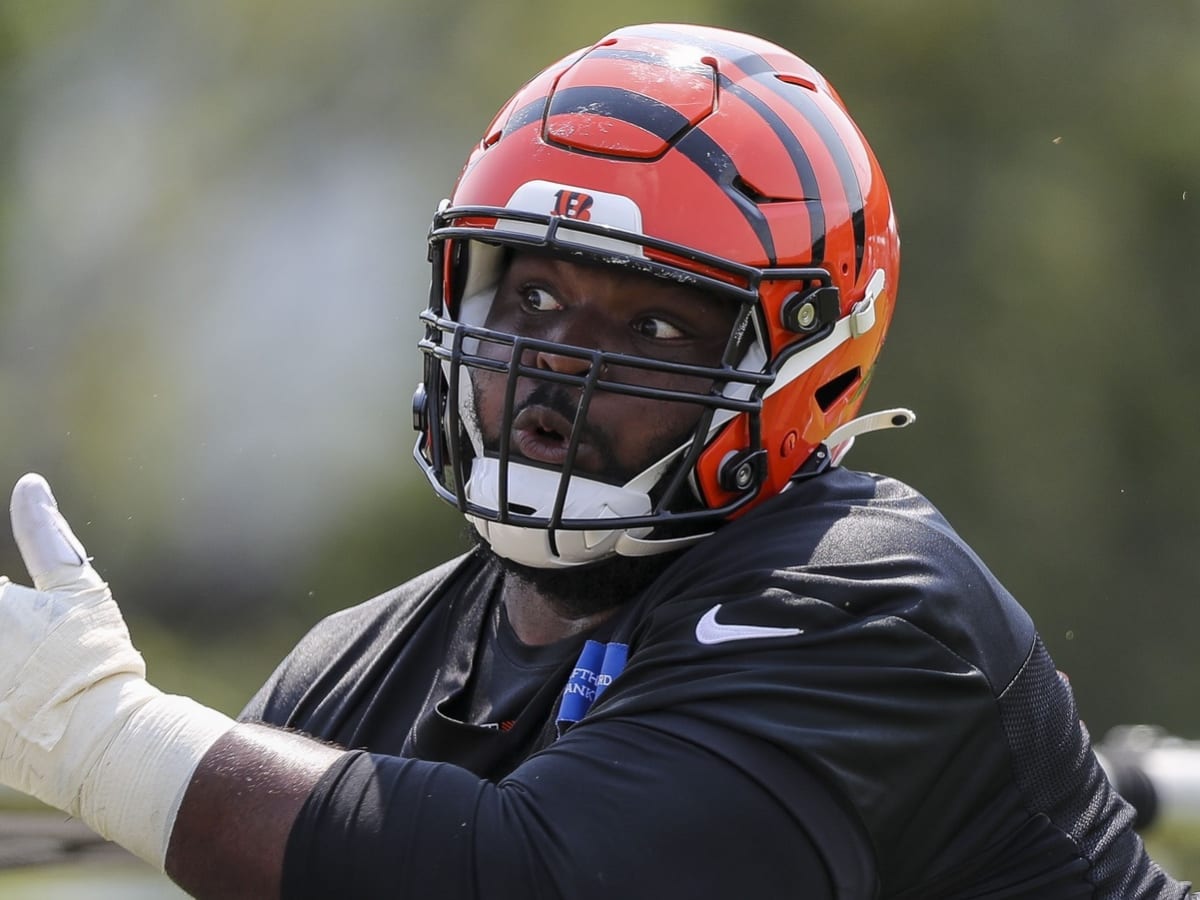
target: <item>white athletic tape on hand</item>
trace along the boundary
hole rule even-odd
[[[132,645],[123,619],[108,588],[88,562],[85,551],[57,509],[47,484],[38,476],[26,476],[17,483],[11,508],[14,534],[37,591],[0,579],[0,781],[79,817],[104,836],[120,843],[161,869],[178,805],[202,755],[234,722],[185,698],[164,695],[144,680],[144,662]]]

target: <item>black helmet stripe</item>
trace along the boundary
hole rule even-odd
[[[692,128],[675,147],[714,180],[739,210],[755,232],[764,250],[768,265],[776,266],[777,260],[773,237],[769,224],[757,204],[736,187],[739,174],[733,161],[721,146],[700,128]],[[686,198],[679,198],[679,202],[686,203]]]
[[[845,145],[827,118],[808,94],[807,90],[784,82],[775,77],[777,71],[766,59],[742,46],[713,40],[710,34],[702,38],[687,32],[664,27],[642,27],[637,30],[642,35],[660,38],[724,55],[743,71],[796,108],[806,118],[821,137],[830,152],[841,179],[854,229],[856,262],[855,279],[859,272],[865,247],[865,232],[864,201],[861,186]]]
[[[820,201],[820,189],[811,163],[800,141],[773,109],[754,94],[722,75],[720,79],[721,88],[737,97],[753,109],[771,128],[792,159],[805,201]],[[823,205],[819,202],[807,202],[806,207],[809,213],[812,242],[811,258],[814,263],[824,259],[825,221]]]
[[[732,93],[753,109],[768,124],[790,156],[800,182],[804,201],[820,201],[820,190],[813,167],[800,141],[777,113],[756,95],[732,81],[727,75],[718,73],[720,90]],[[598,47],[588,53],[589,59],[595,57],[637,61],[702,73],[710,73],[715,70],[706,64],[684,65],[668,60],[666,56],[650,52],[613,47]],[[824,255],[825,231],[824,207],[818,202],[810,202],[806,204],[809,213],[812,242],[812,261],[822,260]]]
[[[699,128],[689,128],[687,118],[671,107],[644,95],[618,88],[595,86],[581,86],[557,91],[550,101],[547,116],[580,112],[602,115],[634,125],[670,143],[709,176],[724,192],[746,220],[761,244],[769,264],[776,264],[774,243],[768,222],[755,203],[736,188],[738,172],[728,153]],[[504,126],[502,138],[529,124],[538,121],[546,104],[544,98],[528,104],[513,114]]]
[[[501,139],[521,129],[530,124],[541,120],[547,104],[548,96],[543,96],[512,113],[504,124],[502,130]]]
[[[865,225],[863,193],[852,161],[841,137],[816,102],[808,89],[781,81],[773,76],[757,76],[755,80],[764,85],[798,110],[817,132],[828,149],[841,179],[853,226],[855,243],[855,264],[854,281],[858,278],[865,248]]]
[[[587,85],[558,90],[553,93],[547,113],[547,118],[557,115],[579,113],[590,115],[601,115],[632,124],[656,136],[665,143],[672,144],[678,141],[688,129],[689,121],[679,111],[648,96],[622,88],[597,85]]]

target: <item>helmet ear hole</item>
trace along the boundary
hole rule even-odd
[[[822,412],[826,412],[854,385],[859,381],[861,373],[860,367],[855,367],[827,382],[815,391],[815,399]]]

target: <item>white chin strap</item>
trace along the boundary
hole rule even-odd
[[[695,544],[707,534],[664,540],[645,540],[651,527],[587,530],[549,529],[497,523],[468,513],[467,519],[498,555],[523,565],[539,568],[565,568],[592,562],[614,555],[631,556],[653,555]],[[571,477],[562,513],[563,519],[602,519],[647,515],[652,511],[649,494],[637,487],[639,478],[624,486],[617,486],[576,475]],[[559,473],[517,462],[509,462],[508,500],[510,511],[549,519],[562,477]],[[492,457],[478,457],[472,462],[471,475],[464,489],[469,501],[491,509],[499,509],[500,464]]]

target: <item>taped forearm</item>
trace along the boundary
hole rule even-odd
[[[78,816],[101,835],[116,842],[158,869],[164,870],[167,849],[181,801],[199,765],[213,744],[235,724],[230,718],[184,697],[163,694],[143,681],[138,685],[129,685],[126,689],[146,695],[144,700],[112,738],[84,782],[80,797]]]

